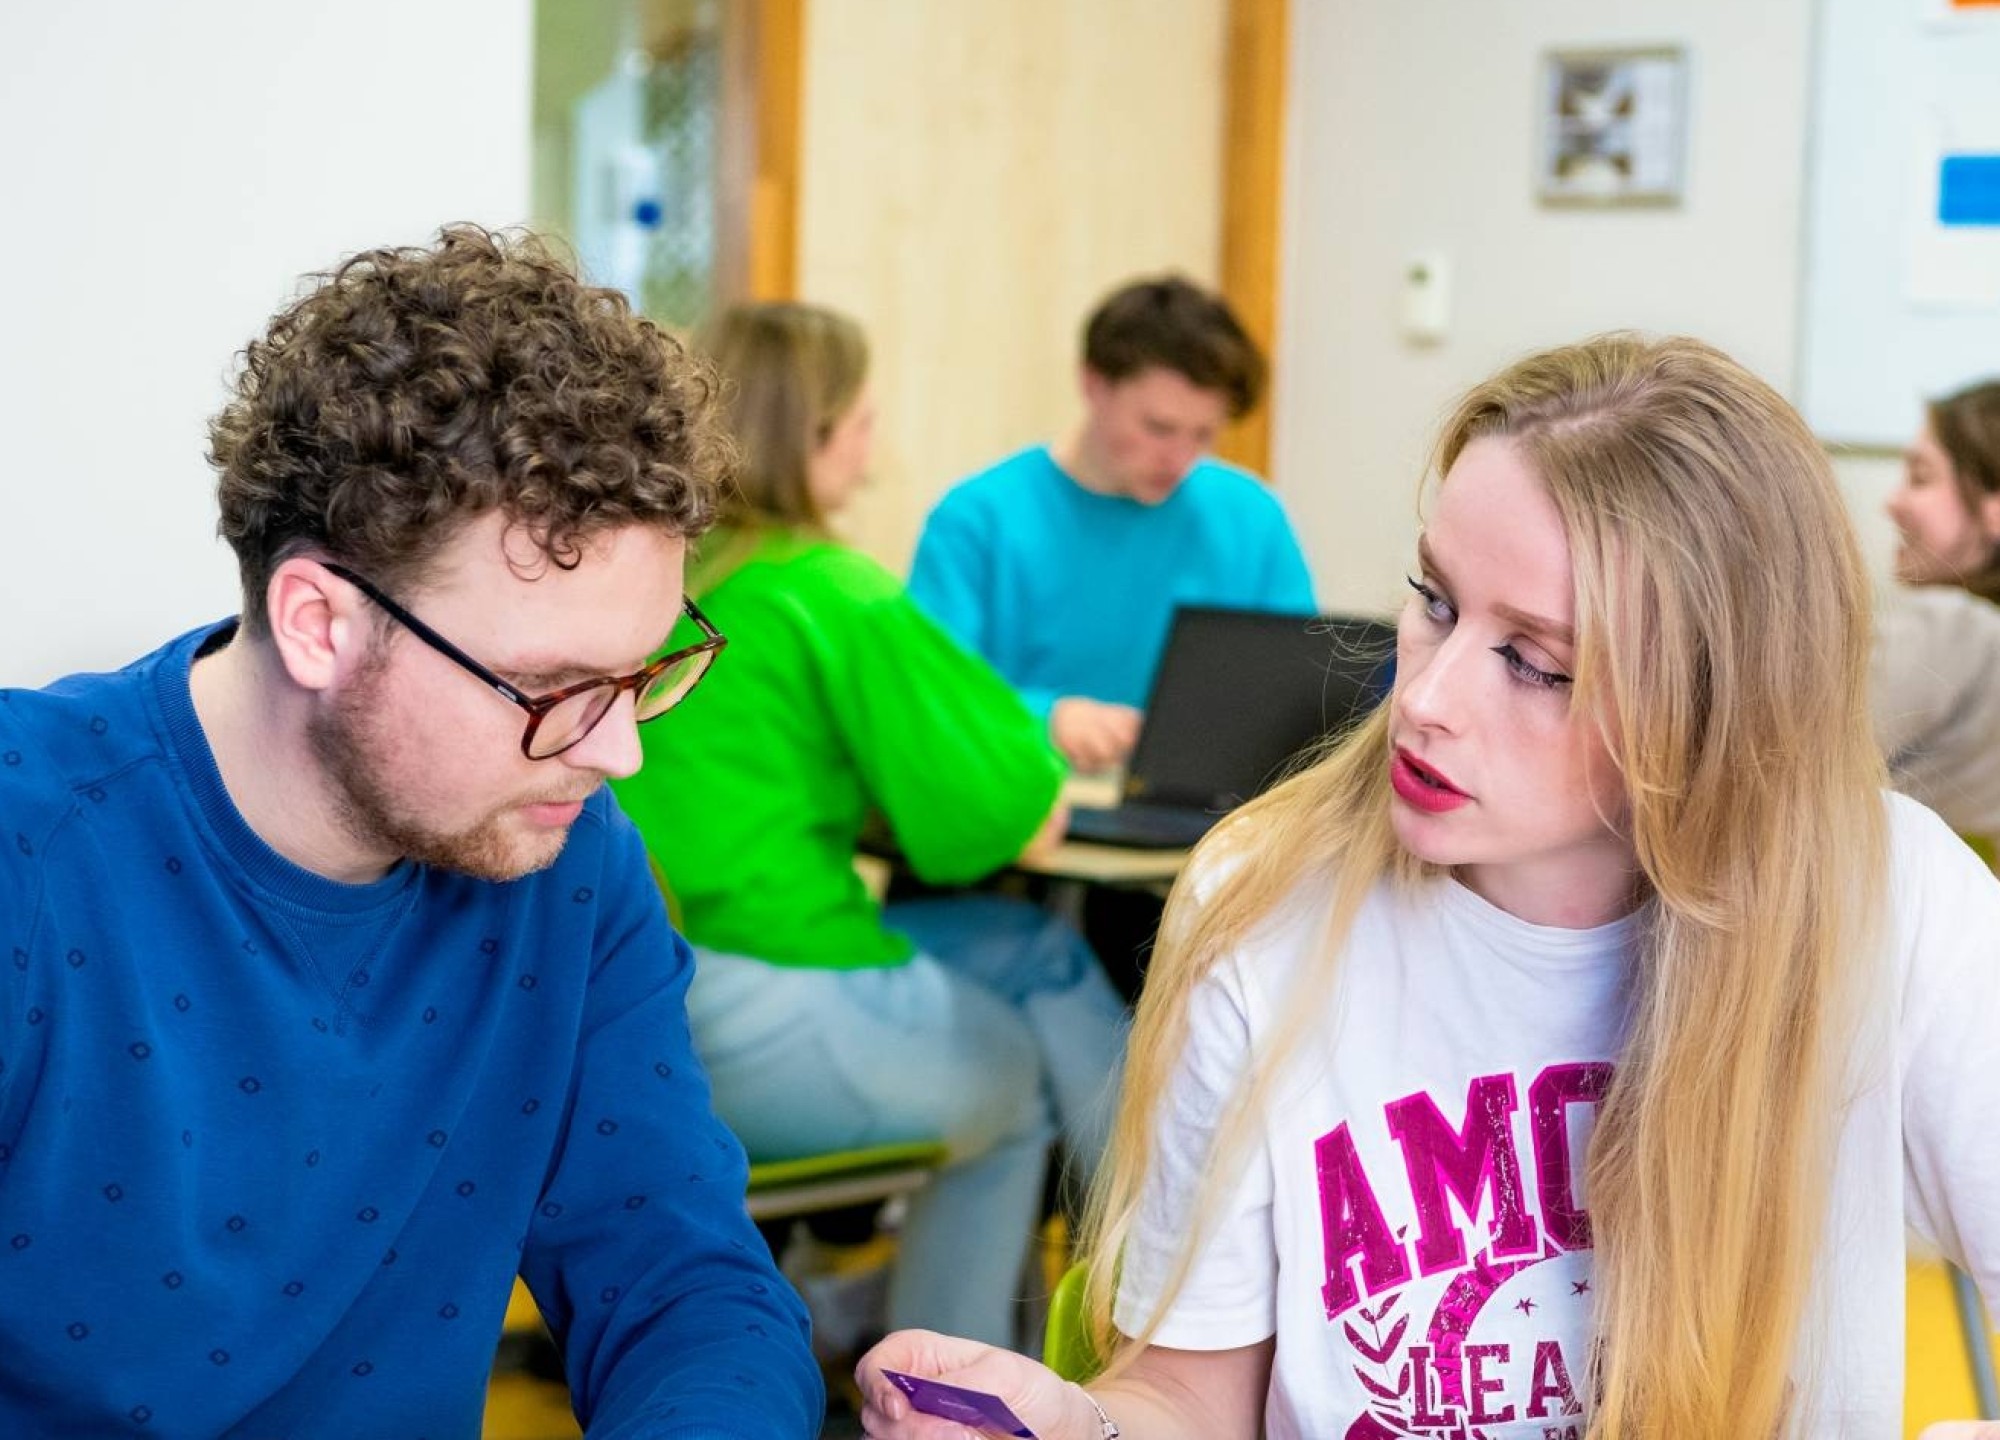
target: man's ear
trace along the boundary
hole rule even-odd
[[[266,589],[266,609],[273,647],[291,680],[304,689],[320,691],[328,688],[358,660],[366,621],[360,611],[364,600],[356,589],[310,557],[295,556],[282,562],[272,573]]]
[[[1078,372],[1080,392],[1087,406],[1093,410],[1099,407],[1108,396],[1113,383],[1109,378],[1086,363],[1080,363]]]

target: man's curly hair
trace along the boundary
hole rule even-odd
[[[244,350],[235,396],[211,423],[209,460],[219,472],[220,532],[239,557],[246,631],[266,633],[265,593],[274,568],[292,554],[322,553],[351,565],[395,593],[421,584],[440,549],[471,519],[499,508],[522,525],[556,566],[574,566],[592,534],[638,523],[692,539],[709,526],[731,453],[717,417],[712,369],[610,290],[588,286],[538,237],[456,224],[443,229],[433,247],[376,249],[344,260]]]

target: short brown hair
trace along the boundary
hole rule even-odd
[[[1122,381],[1154,367],[1174,371],[1198,388],[1220,392],[1226,397],[1232,418],[1241,418],[1257,405],[1265,385],[1267,363],[1224,299],[1175,274],[1127,283],[1102,300],[1086,321],[1083,339],[1084,365],[1111,381]]]
[[[351,564],[392,591],[420,584],[432,560],[466,521],[499,508],[523,525],[554,564],[572,567],[591,534],[640,523],[691,538],[708,527],[729,451],[713,419],[715,387],[710,369],[611,290],[588,286],[539,237],[454,224],[431,247],[383,248],[354,255],[323,275],[244,350],[234,396],[211,423],[209,460],[219,473],[220,532],[239,557],[246,632],[265,632],[265,590],[275,567],[291,555],[318,550]]]
[[[1989,380],[1963,389],[1929,403],[1927,410],[1932,433],[1952,464],[1958,491],[1968,512],[1976,514],[1982,502],[2000,492],[2000,380]],[[1963,580],[1965,588],[1988,599],[2000,602],[2000,546],[1992,547],[1978,570]]]
[[[2000,491],[2000,380],[1987,380],[1931,402],[1927,410],[1934,436],[1951,461],[1968,507]]]
[[[740,526],[768,523],[819,528],[825,523],[809,484],[811,459],[860,397],[868,370],[868,347],[860,326],[846,315],[818,306],[793,302],[741,303],[722,312],[698,332],[695,343],[721,374],[728,427],[740,453],[733,488],[725,494],[721,508],[728,523]]]

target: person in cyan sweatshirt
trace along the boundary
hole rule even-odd
[[[535,240],[453,226],[428,248],[374,250],[344,261],[254,340],[210,436],[224,534],[240,561],[242,615],[186,633],[122,670],[0,695],[0,1244],[0,1435],[476,1436],[513,1277],[524,1274],[562,1350],[577,1413],[591,1437],[813,1437],[824,1410],[803,1311],[744,1211],[744,1153],[713,1113],[683,1013],[691,953],[672,931],[641,842],[602,784],[639,765],[638,723],[667,714],[723,644],[682,594],[682,552],[710,521],[721,466],[708,369],[610,292],[585,286]]]
[[[1122,284],[1095,308],[1084,325],[1079,381],[1084,417],[1060,440],[1013,453],[953,487],[931,512],[913,560],[909,585],[914,598],[1015,686],[1070,764],[1085,772],[1120,765],[1129,756],[1176,606],[1211,605],[1306,614],[1315,609],[1311,576],[1285,509],[1274,492],[1253,475],[1209,455],[1225,422],[1252,411],[1263,392],[1265,365],[1258,349],[1221,298],[1175,275]]]

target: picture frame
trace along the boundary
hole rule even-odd
[[[1544,54],[1542,87],[1543,137],[1536,195],[1543,204],[1569,206],[1676,205],[1684,198],[1688,56],[1680,45],[1644,47],[1551,50]]]

